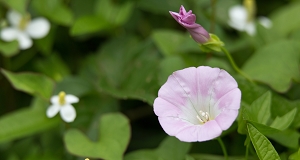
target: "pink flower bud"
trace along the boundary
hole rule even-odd
[[[197,42],[202,44],[207,42],[210,38],[210,36],[208,32],[200,25],[196,23],[195,24],[196,18],[196,17],[193,13],[192,15],[192,11],[190,9],[187,13],[185,9],[181,4],[181,6],[179,12],[180,13],[169,11],[172,16],[177,22],[188,30],[193,39]]]

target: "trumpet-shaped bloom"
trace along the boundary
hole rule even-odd
[[[54,95],[56,96],[51,97],[51,101],[52,105],[49,107],[48,108],[46,114],[48,118],[52,118],[53,117],[59,112],[60,112],[61,118],[66,122],[73,122],[76,117],[76,112],[74,108],[74,107],[70,104],[79,102],[79,100],[76,96],[67,94],[66,96],[65,92],[60,92],[59,95]]]
[[[25,50],[23,49],[27,49],[31,47],[33,42],[32,42],[31,38],[38,39],[45,37],[48,33],[50,29],[50,24],[48,20],[42,17],[33,19],[34,20],[30,20],[30,16],[28,15],[23,16],[18,13],[14,11],[9,11],[7,14],[7,18],[9,22],[11,25],[11,27],[7,27],[2,29],[0,33],[0,36],[2,40],[6,41],[10,41],[17,40],[19,44],[20,49]]]
[[[199,43],[206,43],[210,38],[210,36],[208,32],[200,25],[196,23],[195,24],[196,18],[195,13],[194,15],[190,9],[187,13],[186,11],[184,7],[185,6],[181,6],[179,12],[179,13],[174,12],[170,11],[169,12],[176,21],[181,25],[187,29],[194,40]]]
[[[228,24],[233,28],[240,31],[246,31],[249,35],[253,36],[256,32],[256,28],[254,18],[252,19],[254,20],[249,20],[249,16],[248,15],[247,10],[244,6],[240,5],[238,5],[231,7],[229,10],[229,19]],[[258,17],[258,22],[266,28],[271,28],[272,24],[271,20],[266,17]]]
[[[154,102],[154,111],[157,116],[161,126],[168,135],[177,137],[179,140],[187,142],[206,141],[219,137],[223,130],[226,130],[230,127],[237,117],[241,99],[241,93],[234,78],[225,71],[218,68],[213,68],[205,66],[201,66],[197,68],[192,67],[177,71],[170,75],[167,81],[160,89],[157,97]]]

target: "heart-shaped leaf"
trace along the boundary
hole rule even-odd
[[[112,113],[103,115],[100,119],[99,126],[99,134],[98,141],[93,142],[89,139],[81,132],[77,129],[71,129],[66,132],[64,136],[64,141],[66,145],[67,150],[72,154],[84,157],[95,158],[109,159],[116,160],[122,160],[123,155],[127,147],[130,137],[130,129],[129,120],[123,115],[119,113]]]

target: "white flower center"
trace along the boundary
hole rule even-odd
[[[201,109],[199,112],[199,115],[196,116],[199,121],[203,124],[210,120],[209,113],[207,112],[203,112]]]
[[[59,103],[60,105],[64,105],[66,103],[65,100],[66,93],[62,91],[59,93]]]

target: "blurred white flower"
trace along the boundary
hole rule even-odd
[[[240,31],[245,31],[251,36],[255,35],[256,31],[255,21],[255,18],[251,17],[249,19],[249,15],[246,8],[244,6],[240,5],[238,5],[231,7],[229,10],[229,19],[228,24],[233,28]],[[272,26],[272,21],[266,17],[258,17],[258,22],[263,26],[266,28],[271,28]]]
[[[30,20],[30,16],[31,15],[27,14],[24,16],[14,11],[9,11],[7,14],[7,18],[9,22],[11,25],[11,27],[7,27],[2,29],[0,33],[0,36],[2,40],[6,41],[10,41],[17,40],[19,44],[20,49],[25,50],[23,49],[27,49],[31,47],[33,42],[32,42],[31,38],[38,39],[45,37],[48,33],[50,29],[50,24],[48,20],[44,18],[41,17]]]
[[[66,93],[64,92],[60,92],[59,95],[56,95],[51,97],[51,101],[52,105],[49,107],[48,108],[46,114],[48,118],[52,118],[53,117],[59,112],[60,112],[61,118],[66,122],[73,122],[76,117],[76,111],[72,105],[70,104],[79,102],[79,98],[73,95],[66,95]]]

